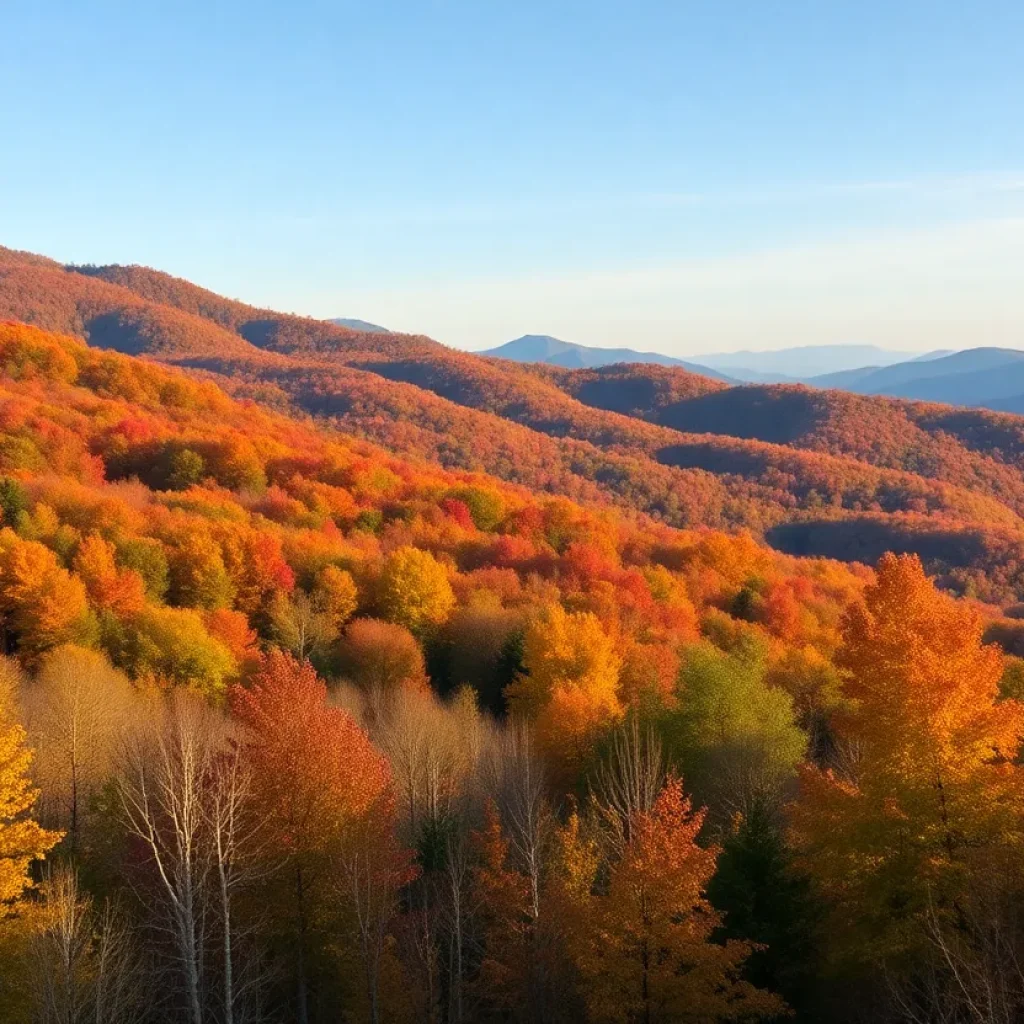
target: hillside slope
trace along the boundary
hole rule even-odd
[[[488,471],[532,489],[638,510],[677,526],[746,527],[790,550],[799,547],[801,525],[869,520],[889,532],[891,548],[928,551],[929,565],[954,585],[984,589],[994,560],[1005,559],[1023,525],[1024,490],[1017,458],[1022,442],[1013,416],[987,422],[938,405],[913,414],[908,404],[783,387],[733,388],[674,367],[630,366],[577,371],[496,360],[449,349],[425,337],[353,331],[321,321],[257,309],[143,267],[72,268],[19,253],[0,252],[0,315],[80,335],[94,344],[169,362],[216,380],[233,393],[282,410],[310,414],[399,452],[437,460],[448,467]],[[991,596],[1016,596],[1016,570],[1012,568]],[[847,535],[834,534],[836,557],[854,558]],[[960,545],[939,539],[969,534],[982,542]]]

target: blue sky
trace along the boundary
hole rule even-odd
[[[319,3],[0,0],[0,138],[0,243],[69,261],[147,263],[257,304],[320,316],[353,315],[476,349],[531,331],[602,345],[629,345],[677,353],[853,341],[920,349],[990,344],[1024,346],[1024,77],[1024,4],[860,0],[585,3]]]

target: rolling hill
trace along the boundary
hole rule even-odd
[[[746,529],[787,551],[809,550],[845,559],[863,558],[866,528],[883,548],[921,552],[948,585],[1004,602],[1024,596],[1024,421],[1012,416],[784,385],[733,386],[673,365],[637,364],[581,369],[514,362],[455,351],[425,337],[366,331],[251,307],[145,267],[68,267],[42,258],[0,249],[0,316],[87,338],[90,344],[170,364],[216,382],[232,394],[293,415],[311,416],[399,453],[460,470],[483,470],[532,490],[612,505],[675,525]]]

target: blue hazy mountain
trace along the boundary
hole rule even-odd
[[[627,348],[601,348],[565,341],[546,335],[525,335],[492,349],[484,351],[479,354],[523,362],[537,362],[569,368],[593,368],[620,363],[649,363],[666,366],[674,366],[715,379],[731,381],[730,377],[709,367],[682,360],[659,353],[639,351]]]
[[[1024,350],[985,347],[970,349],[925,360],[918,359],[883,367],[868,367],[822,375],[808,381],[816,387],[841,389],[869,395],[881,395],[960,405],[984,407],[1001,411],[1024,413]]]
[[[775,383],[805,381],[820,375],[856,370],[867,367],[876,368],[911,360],[916,357],[912,352],[887,350],[874,345],[852,344],[790,347],[769,351],[742,351],[696,355],[695,361],[743,381],[761,383]]]
[[[334,318],[328,321],[339,326],[345,327],[364,332],[371,333],[392,333],[386,328],[360,319],[346,318]]]

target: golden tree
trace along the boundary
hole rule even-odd
[[[423,633],[443,623],[455,606],[456,600],[445,568],[431,553],[406,545],[392,552],[384,561],[379,582],[379,601],[386,618],[408,628],[414,633]]]
[[[586,612],[568,613],[559,605],[549,605],[529,623],[524,640],[524,664],[526,672],[510,686],[508,694],[512,711],[535,721],[540,744],[564,769],[576,766],[586,757],[597,732],[622,716],[622,708],[617,694],[621,661],[614,640],[604,629],[596,616]]]
[[[983,645],[981,619],[971,607],[937,591],[916,557],[887,555],[879,564],[876,581],[846,616],[837,663],[845,671],[844,710],[836,718],[840,741],[850,753],[845,771],[822,771],[809,765],[802,770],[800,799],[792,807],[793,835],[807,869],[836,910],[834,934],[860,956],[874,957],[903,951],[923,939],[922,919],[935,910],[962,918],[961,892],[981,859],[989,852],[1024,839],[1019,768],[1014,764],[1024,726],[1024,709],[1018,702],[997,700],[1003,658],[995,647]]]
[[[3,670],[0,674],[0,920],[15,910],[17,903],[31,886],[28,869],[32,861],[43,857],[61,838],[61,834],[43,829],[31,816],[38,795],[28,776],[33,754],[26,744],[26,735],[15,714],[15,695],[11,672]]]

